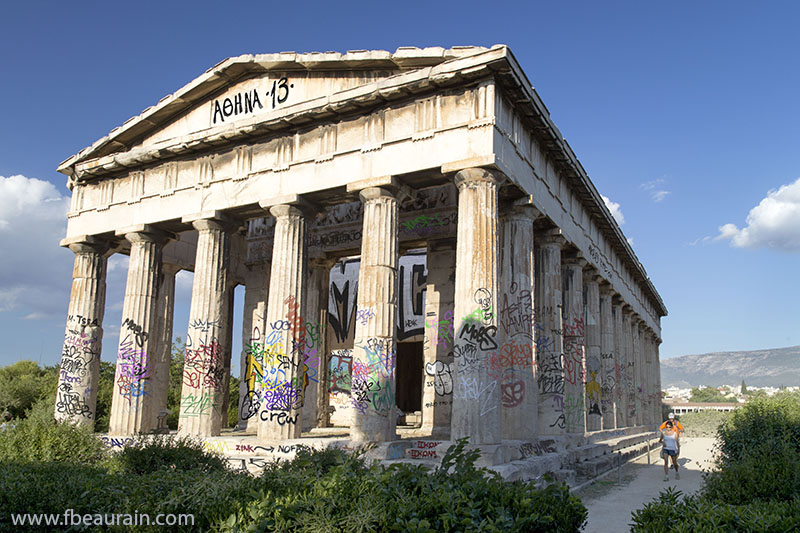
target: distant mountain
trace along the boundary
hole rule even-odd
[[[746,385],[759,387],[800,386],[800,346],[750,351],[724,352],[717,352],[698,355],[689,355],[661,360],[662,389],[672,386],[681,387],[739,385],[744,378]]]

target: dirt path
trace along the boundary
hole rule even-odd
[[[675,480],[674,469],[670,473],[670,481],[664,482],[663,462],[660,458],[657,449],[651,452],[651,465],[647,465],[647,457],[643,456],[633,462],[622,466],[622,487],[617,484],[618,476],[615,472],[590,486],[576,493],[588,509],[588,522],[583,531],[589,533],[625,532],[630,530],[631,512],[642,507],[668,486],[672,486],[686,494],[694,492],[702,486],[701,468],[707,470],[711,465],[713,438],[686,438],[682,442],[679,464],[680,480]]]

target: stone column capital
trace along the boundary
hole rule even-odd
[[[563,236],[560,229],[556,228],[534,233],[534,242],[541,245],[564,247],[567,241]]]
[[[589,266],[589,267],[584,269],[583,274],[584,279],[584,283],[595,283],[600,285],[604,279],[594,267]]]
[[[172,263],[162,262],[162,273],[169,275],[175,275],[184,268],[180,267],[182,266]]]
[[[300,206],[288,204],[280,204],[269,207],[269,213],[277,219],[294,217],[305,218],[308,216],[307,211],[300,207]]]
[[[600,287],[600,291],[601,297],[613,298],[616,292],[610,282],[609,282],[603,278],[599,281]],[[613,299],[612,302],[613,304]]]
[[[582,271],[588,263],[588,261],[582,257],[580,253],[575,254],[569,254],[565,255],[562,259],[562,265],[565,267],[576,268],[580,268]]]
[[[81,242],[77,242],[71,243],[67,246],[73,253],[78,254],[95,253],[93,254],[103,255],[110,250],[110,243],[106,242],[93,242],[83,241]]]
[[[151,242],[159,244],[164,244],[171,239],[177,239],[177,236],[173,233],[162,230],[154,226],[148,225],[137,225],[119,229],[115,233],[119,236],[124,236],[127,241],[131,243],[146,242]]]
[[[396,200],[396,194],[390,190],[382,187],[370,187],[362,189],[359,193],[359,197],[362,203],[365,203],[385,198]]]
[[[498,185],[502,180],[495,172],[484,168],[475,167],[461,170],[455,174],[454,181],[459,190],[459,191],[464,187],[474,184]]]
[[[236,229],[237,225],[232,221],[226,218],[204,218],[200,219],[194,220],[191,223],[194,228],[195,229],[200,232],[215,231],[221,231],[227,233],[231,233]]]
[[[533,223],[540,213],[536,208],[531,205],[511,205],[502,210],[501,217],[504,222],[513,221],[520,221]]]

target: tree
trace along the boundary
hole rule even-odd
[[[0,413],[7,411],[16,418],[21,418],[33,405],[37,401],[48,394],[46,384],[53,381],[51,374],[56,376],[55,382],[57,383],[57,368],[42,369],[35,361],[23,360],[6,367],[0,368]],[[55,392],[56,384],[52,386],[53,405],[55,405]]]
[[[691,394],[689,401],[693,402],[714,403],[722,403],[731,401],[716,388],[710,387],[696,387],[691,389]]]
[[[741,383],[740,395],[741,394],[743,395],[748,393],[747,389],[744,378]]]

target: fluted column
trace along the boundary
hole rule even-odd
[[[131,248],[118,348],[115,383],[109,429],[111,435],[128,435],[148,433],[156,426],[159,406],[154,385],[154,375],[157,361],[160,357],[161,333],[161,324],[158,317],[159,305],[158,287],[162,277],[162,251],[167,236],[157,231],[146,230],[125,233],[125,237],[131,244]]]
[[[325,354],[325,339],[324,330],[327,314],[329,286],[329,273],[332,265],[330,261],[322,259],[309,262],[308,285],[307,296],[305,302],[306,309],[303,315],[306,322],[306,331],[303,363],[307,378],[307,385],[302,417],[304,430],[316,427],[325,427],[325,406],[322,406],[321,398],[324,394],[327,384],[324,378],[324,362],[328,360]]]
[[[636,390],[637,386],[636,379],[636,366],[635,355],[633,349],[633,331],[632,310],[630,306],[626,304],[623,308],[623,329],[626,365],[625,372],[626,400],[627,411],[626,416],[626,426],[636,426]]]
[[[356,322],[353,356],[351,395],[354,408],[350,434],[352,440],[360,442],[392,440],[396,438],[395,375],[396,345],[396,327],[398,288],[397,283],[398,248],[397,229],[399,209],[397,198],[387,189],[372,187],[360,191],[360,198],[364,205],[361,256],[357,302],[357,310],[371,309],[375,314],[370,319]]]
[[[264,380],[262,384],[263,394],[258,426],[258,438],[262,440],[280,440],[300,437],[302,428],[302,411],[307,383],[303,365],[306,330],[302,314],[307,278],[306,214],[298,207],[284,204],[270,207],[270,213],[276,220],[266,321],[267,339],[263,359]]]
[[[536,381],[533,339],[533,318],[534,314],[533,299],[535,275],[534,260],[534,238],[533,223],[537,213],[532,206],[515,206],[502,216],[502,228],[500,286],[500,299],[498,313],[500,348],[496,356],[490,360],[490,371],[499,382],[502,408],[503,438],[527,440],[535,438],[538,433],[538,392]]]
[[[627,362],[626,355],[627,351],[624,331],[623,304],[621,299],[618,295],[613,297],[612,301],[612,305],[614,325],[614,339],[615,349],[614,356],[616,383],[615,397],[616,409],[616,428],[627,427],[627,383],[626,379],[627,367]]]
[[[67,420],[78,425],[94,426],[101,349],[102,345],[106,282],[106,255],[108,245],[93,239],[89,241],[68,245],[75,255],[71,293],[59,374],[59,381],[54,414],[57,421]]]
[[[564,408],[566,425],[565,432],[582,434],[586,431],[585,408],[585,323],[583,293],[583,276],[582,271],[586,263],[584,259],[577,257],[568,257],[563,260],[563,290],[562,325],[564,346],[563,359],[565,382]]]
[[[613,290],[609,284],[601,285],[599,297],[600,311],[601,362],[603,379],[600,406],[603,429],[616,429],[617,389],[618,382],[616,368],[616,352],[614,330],[614,319],[612,307]]]
[[[175,289],[175,277],[180,267],[173,264],[163,263],[161,271],[162,275],[159,281],[157,318],[158,344],[156,348],[156,356],[153,369],[153,389],[156,423],[152,429],[162,432],[168,431],[166,424],[169,383],[170,379],[170,368],[172,356],[172,347]]]
[[[587,431],[599,431],[602,427],[602,412],[601,408],[604,374],[602,365],[601,346],[601,325],[599,277],[594,269],[590,269],[584,272],[585,310],[586,375],[585,380],[586,416]]]
[[[538,423],[540,435],[560,435],[564,433],[566,422],[564,410],[564,370],[562,362],[563,342],[561,322],[562,292],[562,278],[561,251],[565,241],[558,230],[550,230],[538,235],[535,262],[535,331],[534,335],[537,365],[538,401]]]
[[[656,422],[660,423],[662,419],[662,399],[661,394],[662,390],[661,381],[660,362],[659,347],[662,341],[657,335],[654,335],[654,344],[653,348],[654,352],[655,372],[655,388],[658,395],[655,410]]]
[[[457,337],[454,348],[454,391],[451,427],[451,439],[470,437],[470,444],[489,444],[502,442],[502,418],[499,382],[490,373],[487,363],[499,347],[497,342],[498,236],[497,179],[491,171],[479,168],[470,168],[457,173],[454,180],[458,189],[458,219],[456,253],[455,309],[454,316]]]
[[[645,365],[640,338],[641,319],[635,313],[632,319],[632,339],[633,359],[635,363],[635,392],[636,412],[635,425],[640,425],[644,424],[643,415],[646,407],[646,403],[644,397],[646,393],[646,386],[643,378]]]
[[[248,265],[245,275],[245,289],[242,326],[242,349],[240,357],[240,380],[238,404],[239,421],[238,428],[257,431],[258,415],[260,403],[259,396],[256,391],[257,381],[261,381],[263,371],[262,367],[264,346],[266,335],[265,323],[270,271],[270,262]]]
[[[197,246],[184,368],[179,425],[179,435],[213,436],[220,434],[222,415],[224,408],[225,384],[228,378],[224,373],[231,355],[226,349],[230,346],[228,322],[231,313],[230,282],[230,254],[232,225],[223,220],[207,218],[193,221],[193,226],[198,232]]]

